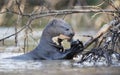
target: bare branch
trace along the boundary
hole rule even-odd
[[[18,31],[17,32],[10,35],[1,39],[0,40],[1,41],[2,41],[11,37],[19,33],[23,30],[24,30],[26,26],[23,27]]]
[[[33,19],[30,18],[27,22],[26,25],[25,25],[18,31],[12,34],[1,39],[0,38],[0,42],[5,40],[6,39],[7,39],[19,33],[27,27],[29,28],[29,26],[33,20]]]
[[[88,47],[94,42],[98,39],[104,35],[102,34],[104,34],[113,26],[111,25],[115,25],[120,22],[118,21],[120,20],[114,20],[109,23],[104,25],[93,38],[93,39],[88,40],[84,45],[85,47],[84,48],[86,49]]]
[[[22,12],[20,6],[20,2],[17,0],[16,1],[16,3],[20,14],[22,15]]]
[[[77,13],[99,13],[97,12],[106,13],[104,12],[111,13],[119,13],[120,11],[116,10],[112,10],[106,9],[105,10],[101,9],[74,9],[60,10],[56,10],[46,11],[38,13],[32,13],[34,14],[28,13],[24,14],[26,13],[19,14],[21,13],[17,12],[7,9],[6,11],[7,13],[11,13],[15,14],[29,17],[32,16],[39,16],[43,17],[48,16],[52,16],[57,14],[58,15],[70,14]],[[5,13],[5,10],[4,12],[0,12],[0,14]]]

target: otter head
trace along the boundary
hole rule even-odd
[[[44,34],[45,32],[47,36],[48,35],[52,37],[56,37],[57,35],[60,39],[64,39],[71,40],[74,35],[74,32],[72,27],[67,23],[63,20],[61,19],[55,19],[53,20],[49,23],[48,24],[43,32]]]

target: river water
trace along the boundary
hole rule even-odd
[[[83,64],[77,64],[75,60],[49,60],[33,61],[24,61],[8,59],[3,59],[7,57],[16,56],[24,53],[14,53],[11,51],[15,49],[18,47],[9,46],[5,47],[1,45],[0,48],[0,75],[120,75],[120,62],[115,61],[115,64],[108,67],[109,66],[106,66],[104,61],[97,63],[97,65],[95,65],[92,63],[86,62]],[[1,31],[0,33],[1,34],[0,38],[4,37],[9,34],[14,33],[14,31],[13,28],[9,29],[13,31],[10,32],[7,28],[7,31],[4,31],[5,30],[4,28],[2,33]],[[21,36],[20,34],[19,40],[21,40],[20,36],[21,38],[23,35],[21,32]],[[10,39],[8,40],[12,40],[15,38],[13,37]],[[36,35],[37,37],[41,37],[37,35]],[[42,33],[40,32],[39,32],[40,34]],[[75,37],[78,38],[80,37]],[[33,34],[35,35],[35,33]],[[38,32],[37,33],[38,35]]]
[[[99,63],[99,65],[97,64],[96,66],[88,62],[85,63],[87,64],[82,65],[84,64],[77,64],[75,60],[49,60],[33,61],[32,60],[30,61],[15,60],[9,59],[3,59],[7,57],[16,56],[21,54],[23,53],[10,53],[4,52],[6,53],[0,53],[0,75],[120,75],[120,63],[117,63],[119,64],[109,66],[109,67],[104,64],[100,65]]]

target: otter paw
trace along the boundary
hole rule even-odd
[[[71,49],[73,52],[78,53],[82,52],[84,48],[82,41],[76,40],[77,41],[73,41],[71,44]]]

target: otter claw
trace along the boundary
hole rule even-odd
[[[80,41],[77,39],[76,41],[72,41],[71,43],[71,47],[79,45],[83,47],[83,45],[82,41]]]
[[[71,43],[71,50],[76,53],[78,53],[82,51],[83,51],[84,47],[82,41],[77,40],[72,42]]]

